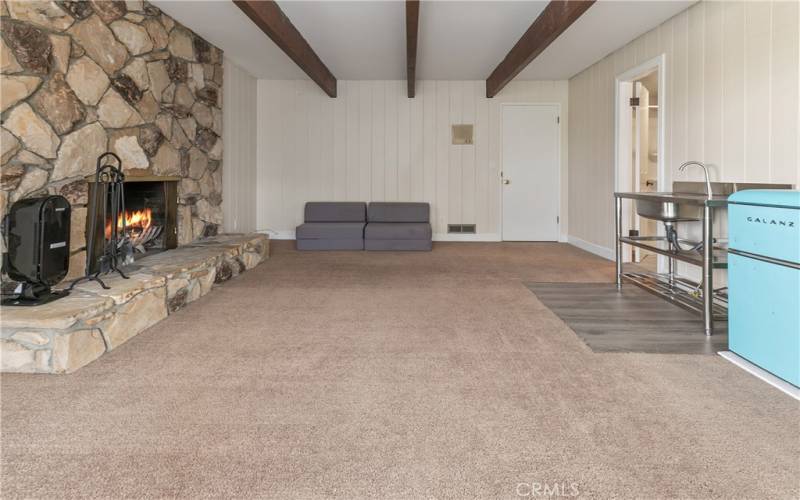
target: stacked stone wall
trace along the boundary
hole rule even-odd
[[[223,68],[221,51],[147,2],[137,1],[59,1],[1,0],[0,8],[2,39],[0,43],[0,101],[2,172],[0,179],[0,216],[18,199],[47,194],[61,194],[73,204],[70,277],[83,274],[85,258],[85,227],[88,186],[85,177],[94,173],[97,156],[108,150],[118,154],[128,175],[179,176],[178,230],[179,244],[186,244],[202,237],[215,235],[222,222],[222,102]]]

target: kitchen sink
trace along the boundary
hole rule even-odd
[[[642,199],[640,198],[635,200],[637,214],[642,217],[666,222],[689,221],[697,221],[701,219],[703,212],[703,207],[698,205],[690,204],[683,204],[671,201],[665,201],[662,199]]]
[[[711,183],[712,193],[711,198],[707,194],[708,187],[704,183],[686,182],[675,182],[673,186],[673,192],[616,192],[615,197],[633,200],[636,212],[640,217],[667,222],[696,221],[702,220],[705,207],[718,208],[727,206],[727,199],[729,195],[740,190],[757,189],[792,189],[792,185],[777,185],[746,183]]]

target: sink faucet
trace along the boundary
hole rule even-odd
[[[700,162],[691,160],[693,161],[688,161],[680,165],[679,171],[684,171],[688,166],[693,165],[699,166],[703,169],[705,177],[707,196],[709,200],[712,198],[713,194],[710,181],[708,169],[706,165]]]

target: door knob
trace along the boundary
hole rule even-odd
[[[503,182],[503,184],[507,185],[511,183],[510,179],[504,179]]]

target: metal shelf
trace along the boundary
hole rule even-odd
[[[703,255],[694,251],[674,251],[669,248],[669,244],[665,237],[653,236],[629,236],[618,238],[621,242],[684,262],[701,267],[703,264]],[[712,259],[712,267],[716,269],[725,269],[728,267],[727,258],[727,252],[724,248],[714,247]]]
[[[689,310],[702,312],[703,320],[703,331],[707,336],[713,334],[715,317],[725,317],[725,310],[717,307],[713,285],[714,277],[714,269],[727,269],[727,251],[715,243],[713,235],[714,209],[727,205],[727,196],[713,196],[712,200],[705,196],[696,194],[692,189],[690,194],[672,193],[615,193],[615,246],[616,282],[618,287],[622,286],[623,281],[628,281],[652,293]],[[697,205],[702,206],[702,215],[697,216],[702,223],[702,234],[703,252],[675,250],[671,249],[665,237],[653,236],[646,237],[636,236],[625,236],[623,198],[664,203]],[[666,277],[650,276],[623,272],[623,247],[628,244],[669,258],[669,272]],[[676,289],[675,284],[677,280],[675,262],[682,262],[702,268],[701,295],[698,288],[691,288],[687,291]],[[682,186],[684,192],[688,186]],[[655,220],[665,220],[659,217]]]
[[[702,315],[703,311],[703,298],[693,293],[697,286],[694,282],[681,278],[675,278],[671,285],[668,276],[657,274],[632,272],[622,274],[622,281],[635,285],[684,309]],[[727,294],[715,293],[713,298],[712,307],[714,320],[727,321]]]

